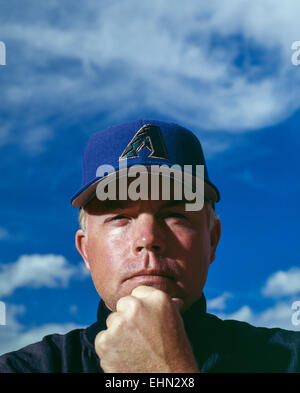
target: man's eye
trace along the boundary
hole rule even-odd
[[[111,220],[114,221],[125,219],[128,219],[128,217],[122,215],[119,215],[112,217]]]
[[[174,212],[170,212],[166,213],[164,217],[167,218],[173,218],[182,219],[186,219],[186,216],[180,213]]]
[[[106,221],[106,222],[117,223],[121,224],[127,222],[129,218],[123,215],[115,215],[117,216],[112,216],[107,218]]]

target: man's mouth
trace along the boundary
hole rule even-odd
[[[134,273],[127,277],[124,281],[131,280],[142,281],[157,282],[168,279],[169,280],[175,281],[174,277],[164,272],[156,271],[140,271],[135,273]]]
[[[167,269],[156,269],[135,271],[127,274],[123,280],[121,285],[125,287],[130,292],[135,288],[142,285],[149,286],[156,288],[166,293],[172,297],[181,297],[181,289],[175,274]]]

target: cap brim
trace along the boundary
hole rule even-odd
[[[71,201],[73,207],[78,208],[84,207],[88,202],[96,196],[97,188],[100,182],[104,180],[108,181],[114,181],[116,178],[116,174],[119,176],[123,176],[122,169],[118,171],[111,173],[104,177],[100,178],[96,178],[86,186],[81,188],[73,197]],[[204,197],[214,203],[220,201],[220,195],[218,190],[212,183],[208,181],[204,181]],[[173,173],[174,169],[170,168],[170,173]],[[126,175],[128,171],[124,171],[124,175]],[[169,169],[165,167],[166,171]],[[194,178],[191,174],[190,176]],[[108,178],[111,177],[111,180]]]

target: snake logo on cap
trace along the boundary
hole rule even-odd
[[[163,139],[160,127],[155,125],[146,124],[138,130],[132,139],[128,144],[122,154],[119,158],[119,161],[124,159],[135,158],[139,156],[138,152],[143,148],[147,148],[150,152],[148,157],[169,160],[168,154],[165,143]]]

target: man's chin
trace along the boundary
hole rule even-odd
[[[131,295],[132,291],[136,288],[140,286],[149,286],[155,288],[164,292],[172,298],[177,299],[183,299],[183,295],[181,289],[173,279],[167,277],[159,276],[135,276],[124,281],[119,289],[117,296],[113,302],[109,302],[105,301],[106,306],[112,311],[116,311],[116,305],[119,299],[123,297]]]
[[[172,298],[181,298],[182,296],[181,291],[179,287],[176,282],[172,279],[164,276],[151,276],[142,275],[138,276],[135,276],[124,281],[122,285],[122,296],[130,295],[134,289],[140,286],[149,286],[155,288],[164,292]]]

